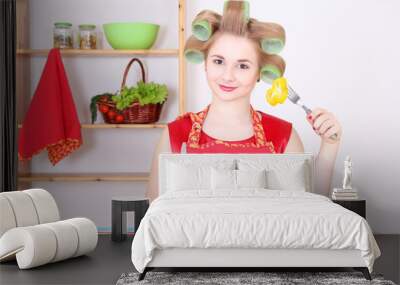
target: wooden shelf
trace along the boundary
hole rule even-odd
[[[74,58],[91,57],[95,64],[96,59],[107,57],[151,56],[158,57],[176,57],[178,61],[178,81],[179,115],[184,114],[186,107],[185,90],[186,70],[185,66],[184,49],[185,44],[186,0],[178,0],[178,35],[179,37],[177,49],[122,50],[106,49],[89,50],[73,49],[61,49],[62,56]],[[51,49],[34,49],[30,48],[29,33],[30,29],[29,4],[30,0],[17,0],[17,47],[16,70],[17,76],[20,80],[17,86],[16,94],[18,105],[19,122],[22,122],[23,118],[22,114],[27,111],[27,107],[31,99],[31,58],[36,57],[46,57]],[[68,173],[63,172],[55,173],[31,173],[31,163],[19,164],[19,172],[18,181],[19,187],[26,189],[30,187],[31,182],[40,181],[80,182],[113,181],[133,181],[145,182],[149,180],[149,173]],[[91,124],[86,121],[81,123],[81,129],[115,129],[119,128],[130,129],[141,129],[162,128],[167,127],[167,122],[157,122],[153,124],[107,124],[103,123]],[[18,128],[23,127],[19,123]]]
[[[72,49],[61,49],[61,54],[64,56],[119,56],[140,55],[163,56],[179,56],[179,49],[160,49],[138,50],[125,50],[103,49],[90,50]],[[36,56],[45,56],[49,53],[49,49],[17,49],[17,55]]]
[[[160,123],[156,124],[81,124],[81,128],[84,129],[107,129],[112,128],[110,129],[117,128],[163,128],[167,126],[167,124],[165,123]],[[22,128],[22,124],[18,124],[18,128]]]
[[[149,173],[88,173],[84,174],[80,173],[34,173],[29,173],[27,174],[19,174],[19,181],[22,182],[47,181],[52,182],[56,181],[73,182],[80,182],[85,181],[85,182],[108,181],[118,182],[125,181],[148,181],[149,177]]]
[[[114,128],[163,128],[167,126],[167,124],[163,123],[159,124],[82,124],[81,127],[85,129],[95,129]]]

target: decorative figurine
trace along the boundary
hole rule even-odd
[[[346,189],[352,189],[352,163],[351,158],[348,154],[344,163],[344,170],[343,187],[341,188]]]

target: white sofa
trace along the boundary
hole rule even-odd
[[[48,191],[41,189],[28,189],[30,190],[6,192],[0,193],[0,262],[16,259],[20,269],[27,269],[62,260],[83,255],[95,249],[98,238],[97,228],[93,222],[86,218],[76,218],[60,221],[59,211],[56,202],[52,196]]]

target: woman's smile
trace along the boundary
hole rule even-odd
[[[232,87],[223,85],[219,85],[219,86],[221,90],[226,92],[230,92],[236,89],[238,87]]]

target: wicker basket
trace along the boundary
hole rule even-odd
[[[111,99],[109,96],[107,102],[101,101],[96,102],[99,112],[101,105],[105,105],[109,107],[109,112],[111,111],[115,112],[115,116],[110,118],[110,116],[106,113],[101,113],[105,122],[110,124],[114,124],[118,123],[123,124],[138,124],[153,123],[158,121],[161,113],[162,107],[165,102],[161,103],[153,104],[147,104],[140,106],[139,102],[134,102],[131,106],[126,108],[122,110],[118,110],[115,103]],[[121,86],[121,91],[125,86],[126,78],[132,63],[136,61],[140,66],[142,74],[142,81],[145,82],[145,73],[143,65],[141,61],[137,58],[132,58],[128,64],[125,69]],[[124,120],[121,122],[117,122],[116,118],[119,114],[123,116]]]

